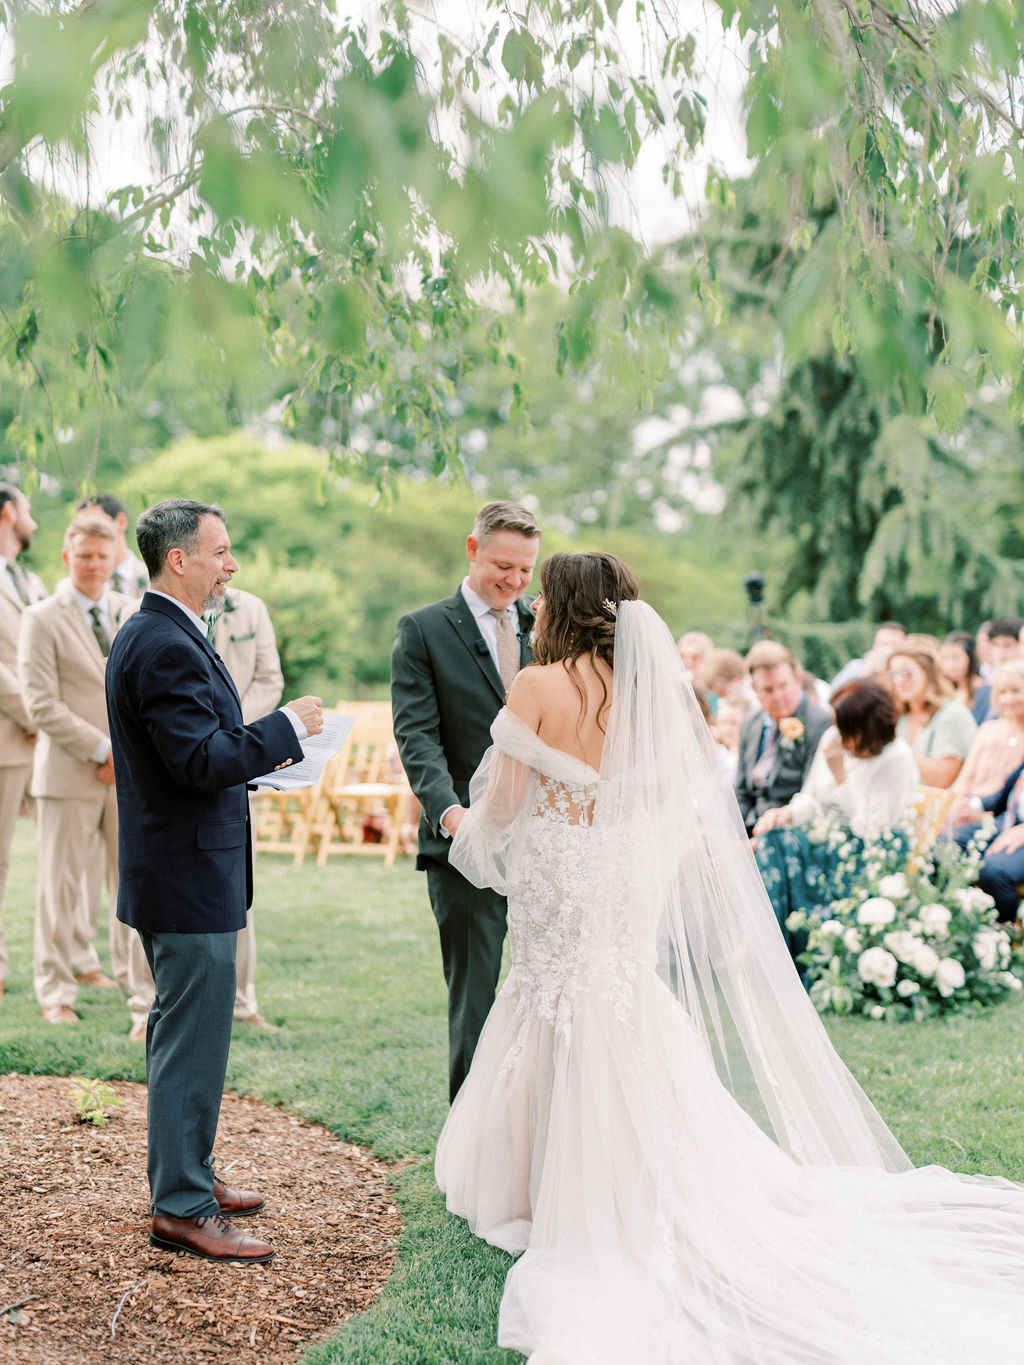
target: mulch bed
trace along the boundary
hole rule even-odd
[[[123,1105],[112,1109],[106,1128],[80,1124],[70,1100],[69,1078],[0,1075],[0,1361],[16,1365],[108,1365],[113,1359],[139,1365],[187,1361],[207,1364],[282,1365],[295,1360],[299,1350],[374,1302],[392,1270],[401,1223],[385,1183],[389,1169],[360,1148],[341,1143],[323,1128],[247,1098],[225,1095],[218,1132],[218,1172],[229,1184],[264,1194],[268,1208],[239,1225],[274,1246],[278,1255],[264,1266],[227,1266],[149,1247],[146,1169],[146,1094],[141,1084],[111,1082]]]

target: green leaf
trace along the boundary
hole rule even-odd
[[[927,406],[941,429],[954,434],[961,429],[967,412],[966,392],[963,376],[945,364],[932,368],[926,380]]]
[[[536,39],[525,29],[511,28],[502,44],[501,61],[505,70],[512,79],[539,89],[543,83],[543,59],[540,47]]]

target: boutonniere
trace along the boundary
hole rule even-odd
[[[777,722],[780,735],[780,748],[791,749],[803,740],[805,732],[805,726],[801,719],[796,716],[783,717]]]
[[[233,598],[228,590],[225,591],[223,606],[223,615],[237,610],[237,600]]]

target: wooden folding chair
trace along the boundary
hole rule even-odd
[[[350,733],[345,750],[327,766],[322,777],[315,823],[318,865],[325,865],[332,853],[383,857],[387,866],[393,865],[399,851],[403,811],[411,790],[404,773],[396,769],[395,741],[389,712],[386,719],[359,719]],[[379,831],[380,839],[366,836]]]
[[[951,788],[939,788],[920,784],[915,790],[911,805],[915,815],[915,841],[924,848],[930,847],[942,831],[955,802],[956,794]]]
[[[317,786],[290,791],[262,790],[257,793],[254,803],[253,847],[256,852],[289,853],[297,866],[301,864],[313,845],[313,819],[318,804],[319,784]]]

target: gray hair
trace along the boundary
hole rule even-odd
[[[501,500],[489,502],[482,507],[475,518],[472,533],[478,544],[484,544],[493,536],[505,530],[531,539],[538,538],[541,534],[541,529],[535,518],[526,508],[514,502]]]
[[[184,499],[170,499],[157,504],[143,512],[136,522],[135,531],[138,547],[151,581],[158,579],[164,570],[168,552],[173,548],[179,548],[189,555],[195,553],[198,544],[200,520],[203,516],[213,515],[225,522],[224,512],[217,505]]]

